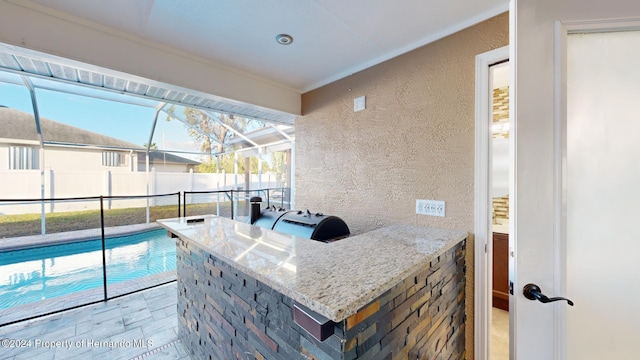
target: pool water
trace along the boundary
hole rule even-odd
[[[14,306],[24,304],[90,289],[103,288],[102,253],[101,239],[6,252],[0,252],[0,309],[7,309]],[[175,271],[176,265],[175,239],[167,237],[165,230],[158,229],[138,234],[105,239],[107,276],[107,284],[109,285],[168,271]]]

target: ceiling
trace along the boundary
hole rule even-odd
[[[241,0],[136,0],[29,0],[34,4],[75,17],[98,26],[104,26],[150,42],[173,48],[248,74],[265,79],[304,93],[436,40],[508,10],[508,0]],[[274,37],[282,32],[294,37],[293,44],[284,46],[277,43]]]
[[[213,64],[232,77],[236,74],[268,83],[297,97],[302,94],[442,38],[508,10],[508,0],[230,0],[18,0],[4,0],[9,3],[76,24],[121,38],[135,39],[136,44],[145,44]],[[8,71],[167,102],[219,111],[272,122],[293,125],[299,112],[281,110],[208,92],[195,91],[186,87],[154,80],[19,47],[16,40],[31,30],[37,32],[43,30],[27,18],[31,25],[16,30],[12,27],[4,27],[18,36],[12,45],[0,43],[0,67]],[[293,36],[293,44],[279,45],[275,37],[282,32]],[[107,43],[101,44],[99,39],[95,39],[96,50],[104,50],[108,53],[119,52]],[[236,89],[255,91],[237,85]]]

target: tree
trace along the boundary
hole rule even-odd
[[[234,173],[234,162],[235,158],[232,154],[220,155],[220,167],[219,171],[223,170],[227,173]],[[213,158],[211,161],[203,163],[197,166],[195,172],[206,173],[214,172],[218,171],[218,164],[217,159]],[[250,159],[250,174],[258,174],[259,166],[257,157],[253,156]],[[240,160],[238,167],[238,173],[246,173],[244,161]],[[262,169],[263,172],[271,171],[271,166],[267,162],[263,162]]]
[[[213,113],[193,108],[186,107],[183,112],[184,116],[185,124],[189,134],[200,147],[200,150],[207,155],[207,162],[211,162],[211,154],[213,150],[213,144],[215,143],[217,147],[217,153],[224,152],[224,144],[232,132],[217,121],[227,124],[225,125],[233,126],[235,119],[229,115],[218,113]],[[167,121],[177,118],[174,104],[167,110]]]
[[[158,147],[156,143],[154,142],[153,144],[152,142],[149,148],[151,150],[158,150]],[[145,148],[147,148],[148,143],[144,143],[143,146]]]
[[[287,162],[287,151],[279,151],[271,154],[271,168],[277,175],[276,180],[279,186],[289,186],[288,175],[288,171],[289,165]]]
[[[195,170],[199,172],[214,172],[219,169],[217,160],[212,157],[212,154],[221,154],[230,148],[228,141],[237,135],[222,124],[224,124],[236,130],[241,133],[264,126],[264,123],[260,121],[222,113],[185,107],[182,116],[177,115],[175,106],[171,105],[167,111],[167,121],[174,119],[180,119],[184,122],[189,134],[200,148],[200,149],[206,156],[206,160]],[[220,155],[220,168],[232,173],[234,170],[234,159],[233,155],[228,154],[226,155]],[[257,173],[257,159],[251,161],[249,168],[253,169],[255,164],[255,173]],[[238,172],[247,172],[244,165],[241,161]]]

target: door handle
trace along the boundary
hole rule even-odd
[[[537,300],[543,303],[547,303],[564,300],[571,306],[574,306],[574,303],[570,300],[563,297],[556,297],[550,298],[543,294],[539,286],[531,283],[524,286],[523,290],[523,294],[527,299],[532,300]]]

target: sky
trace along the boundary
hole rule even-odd
[[[90,96],[84,96],[63,92],[53,91],[36,87],[35,91],[39,112],[41,117],[126,141],[142,146],[148,142],[152,127],[155,113],[155,107],[159,102],[138,98],[75,86],[73,92],[81,90],[83,94],[102,96],[137,103],[135,104],[100,99]],[[159,149],[169,150],[198,151],[198,147],[193,142],[184,125],[176,120],[168,121],[166,113],[162,112],[159,117],[152,142],[156,144]],[[0,76],[0,104],[12,108],[31,113],[33,112],[30,94],[26,86],[4,82]],[[180,156],[191,157],[186,155]]]
[[[28,77],[34,88],[40,117],[108,136],[140,146],[147,145],[152,129],[156,108],[160,102],[155,100],[72,84],[36,77]],[[205,161],[206,157],[201,152],[199,146],[188,133],[188,128],[181,122],[175,119],[167,122],[167,113],[160,112],[151,143],[156,145],[158,149],[173,152],[179,156],[198,161]],[[5,106],[33,114],[33,109],[30,92],[19,75],[5,71],[0,71],[0,105]],[[181,115],[183,106],[176,106],[176,114]],[[268,153],[264,159],[268,161],[270,157]],[[255,122],[254,127],[263,125]],[[255,129],[247,127],[247,132]]]

